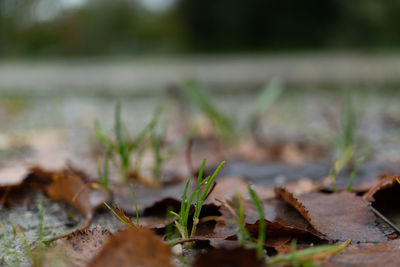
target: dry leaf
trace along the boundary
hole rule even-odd
[[[100,226],[96,226],[90,230],[78,231],[74,232],[66,238],[55,241],[52,248],[45,254],[55,253],[59,254],[62,253],[64,257],[63,258],[67,260],[70,265],[76,267],[83,267],[88,265],[95,256],[100,250],[107,240],[111,234],[108,230],[105,229]]]
[[[294,237],[301,241],[307,241],[317,243],[324,243],[326,240],[321,239],[317,232],[311,228],[307,221],[292,207],[281,200],[275,199],[263,201],[264,207],[266,230],[266,236],[265,245],[272,247],[282,245],[283,240],[290,241],[292,237]],[[224,239],[234,239],[238,228],[234,221],[234,217],[231,211],[226,206],[222,206],[219,210],[222,215],[217,221],[213,235],[210,235],[209,238]],[[245,222],[245,226],[253,236],[257,236],[259,227],[259,217],[251,201],[244,201]],[[211,244],[218,244],[219,242],[212,241]]]
[[[385,189],[393,187],[400,184],[397,183],[398,176],[391,176],[383,175],[385,176],[381,177],[380,176],[381,180],[367,192],[363,195],[363,199],[364,199],[371,202],[375,201],[374,199],[374,195],[378,192]]]
[[[349,247],[340,253],[332,257],[324,266],[329,267],[354,266],[373,267],[378,266],[391,267],[395,267],[400,266],[400,240],[396,240],[377,244],[363,244]]]
[[[171,261],[172,253],[168,245],[161,242],[160,238],[152,231],[146,228],[140,227],[130,227],[111,236],[107,242],[89,266],[91,267],[110,266],[126,267],[130,266],[153,267],[172,267]]]
[[[375,222],[376,218],[368,207],[368,203],[361,198],[351,193],[343,192],[336,194],[327,194],[315,192],[297,196],[283,188],[277,188],[276,191],[284,200],[298,210],[316,231],[330,239],[336,241],[344,241],[350,238],[355,242],[375,242],[373,243],[388,241],[383,234],[376,226]]]

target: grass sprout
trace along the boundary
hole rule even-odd
[[[7,234],[7,228],[0,222],[0,264],[4,263],[10,266],[20,266],[23,258],[31,261],[32,266],[41,266],[47,249],[50,242],[47,238],[48,235],[45,230],[44,225],[44,218],[45,210],[42,196],[40,195],[38,209],[39,209],[38,220],[37,237],[33,244],[29,244],[23,230],[19,225],[15,226],[10,220],[9,223],[13,234]]]
[[[358,170],[361,165],[365,160],[365,156],[361,156],[363,157],[360,157],[357,161],[355,166],[351,174],[349,182],[347,186],[347,191],[350,192],[351,192],[352,187],[355,176]]]
[[[139,213],[137,204],[136,197],[133,184],[131,186],[133,198],[134,199],[134,203],[136,214],[136,222],[138,226],[139,224]]]
[[[263,206],[258,196],[254,190],[252,185],[248,186],[249,193],[258,213],[259,217],[259,231],[258,240],[256,246],[257,256],[261,259],[264,255],[264,243],[266,232],[265,221],[265,217],[264,213]]]
[[[182,195],[180,211],[179,214],[170,210],[171,214],[177,217],[177,219],[175,222],[176,227],[181,235],[182,238],[188,238],[196,233],[197,224],[199,223],[199,218],[202,206],[211,187],[213,183],[215,178],[224,164],[225,162],[221,162],[212,175],[207,177],[203,179],[203,174],[206,162],[205,158],[198,173],[198,177],[196,187],[190,195],[188,194],[190,179],[188,179],[185,185],[184,191]],[[194,200],[195,202],[193,217],[193,223],[191,231],[189,236],[188,223],[191,206]]]
[[[129,220],[126,219],[121,216],[112,208],[105,202],[104,201],[104,205],[114,214],[117,219],[127,226],[132,226],[132,225]]]
[[[284,264],[290,264],[293,266],[312,266],[313,259],[317,259],[326,258],[334,254],[339,252],[349,245],[352,239],[349,239],[339,245],[324,245],[313,247],[308,248],[301,250],[296,250],[296,240],[292,241],[292,248],[291,252],[286,254],[278,255],[267,260],[267,265]]]
[[[247,229],[245,227],[244,207],[244,203],[242,195],[239,190],[238,195],[233,198],[234,207],[234,211],[236,211],[232,214],[235,216],[235,224],[237,225],[238,229],[236,233],[238,240],[240,245],[244,247],[246,245],[246,241],[251,241],[251,236]]]
[[[111,194],[111,190],[109,182],[109,162],[111,155],[110,151],[108,151],[105,153],[105,157],[103,161],[103,163],[100,156],[98,157],[97,162],[97,171],[99,180],[102,186],[106,189],[109,194]]]
[[[192,80],[187,80],[182,87],[182,89],[185,95],[192,103],[196,105],[201,112],[211,121],[218,132],[221,136],[226,139],[230,139],[234,138],[234,132],[233,122],[230,117],[225,114],[218,109],[212,97],[208,95],[204,88],[201,87],[196,81]]]
[[[283,92],[284,88],[281,80],[275,78],[269,82],[261,89],[261,93],[256,98],[248,115],[248,119],[247,120],[251,126],[256,124],[262,114],[267,111],[269,107],[277,101]]]
[[[343,111],[341,115],[341,137],[339,141],[339,148],[341,152],[342,154],[352,146],[354,150],[355,144],[355,130],[357,121],[356,120],[356,113],[354,107],[352,97],[349,93],[346,98],[345,107],[344,105]]]
[[[126,182],[132,167],[131,164],[131,156],[135,151],[141,159],[143,144],[145,140],[155,127],[158,121],[161,110],[161,107],[157,108],[152,119],[139,133],[133,141],[131,139],[128,135],[121,117],[121,104],[118,102],[115,109],[114,122],[114,131],[113,136],[109,136],[102,131],[99,121],[95,120],[95,131],[96,135],[106,152],[106,154],[120,172],[122,181]],[[104,177],[104,171],[102,173]]]
[[[231,213],[234,217],[234,222],[238,228],[236,234],[238,241],[240,245],[246,248],[251,248],[256,249],[257,255],[260,259],[264,257],[264,242],[266,234],[265,217],[262,203],[251,185],[248,188],[250,196],[259,216],[259,233],[256,243],[253,239],[249,232],[245,226],[244,203],[242,195],[240,191],[238,193],[233,199],[233,203],[234,207],[232,208],[229,204],[224,201],[217,199],[216,200],[226,207]]]
[[[336,180],[337,176],[343,168],[349,165],[349,164],[352,160],[354,156],[354,150],[352,146],[349,146],[342,155],[337,159],[336,160],[332,169],[330,177],[332,181],[333,190],[336,194],[338,191],[337,192]]]
[[[106,207],[114,214],[117,219],[127,226],[134,226],[134,223],[133,223],[131,218],[127,217],[124,213],[122,209],[121,209],[115,205],[114,204],[114,209],[111,207],[105,202],[103,202]],[[136,226],[139,226],[140,221],[139,216],[139,212],[137,204],[135,192],[133,184],[132,183],[131,187],[134,203],[136,214]]]

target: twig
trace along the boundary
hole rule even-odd
[[[372,211],[373,212],[386,223],[394,230],[399,234],[400,234],[400,229],[395,225],[388,219],[382,214],[371,205],[371,203],[370,202],[369,207]]]

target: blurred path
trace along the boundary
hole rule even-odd
[[[400,55],[387,55],[337,54],[300,54],[278,55],[207,56],[170,58],[108,59],[96,59],[86,60],[82,59],[55,61],[0,61],[0,90],[24,91],[40,93],[71,93],[75,92],[84,93],[97,93],[104,92],[116,94],[124,93],[135,94],[156,94],[167,87],[178,84],[186,77],[195,77],[200,81],[220,90],[230,90],[248,88],[256,88],[273,77],[280,77],[290,84],[299,87],[344,86],[395,86],[400,85]]]

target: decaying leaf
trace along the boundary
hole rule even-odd
[[[265,245],[272,247],[279,246],[290,241],[293,237],[301,241],[307,241],[317,243],[323,243],[326,241],[321,238],[315,230],[311,228],[308,222],[291,206],[279,199],[272,199],[263,201],[266,227],[266,236]],[[234,239],[238,228],[234,221],[234,217],[231,211],[226,206],[222,206],[219,210],[222,215],[218,220],[214,229],[213,238],[221,239]],[[259,224],[258,220],[259,218],[252,202],[248,200],[244,201],[245,223],[246,227],[252,235],[257,236]],[[210,242],[217,244],[221,243],[217,240]]]
[[[374,196],[376,193],[385,189],[400,185],[397,183],[398,176],[392,176],[384,175],[378,183],[374,186],[367,192],[364,194],[363,199],[364,199],[371,202],[375,201]]]
[[[400,266],[400,240],[396,240],[377,244],[362,244],[349,247],[331,258],[328,263],[323,265],[329,267],[354,266],[362,266],[373,267],[377,266],[394,267]]]
[[[59,254],[62,253],[64,257],[60,258],[66,259],[68,263],[72,266],[77,267],[83,267],[88,265],[95,256],[100,250],[107,240],[111,234],[108,230],[105,229],[100,226],[96,226],[91,229],[87,229],[83,231],[77,231],[73,233],[67,237],[56,241],[52,244],[53,246],[46,254],[51,254],[55,253]],[[43,264],[46,265],[46,262]]]
[[[78,230],[83,230],[88,227],[92,219],[96,209],[101,206],[108,197],[107,193],[99,187],[92,186],[84,181],[78,176],[67,171],[57,172],[48,172],[38,168],[33,168],[28,176],[20,184],[10,187],[0,188],[2,203],[9,205],[10,204],[23,200],[28,196],[40,190],[53,200],[62,201],[71,205],[83,215],[85,219],[85,225]]]
[[[265,266],[264,260],[259,260],[256,255],[256,251],[254,250],[245,249],[240,247],[234,248],[218,248],[211,251],[205,254],[201,254],[197,256],[193,264],[193,267],[202,267],[219,266],[242,267],[246,267],[250,266],[255,267],[260,267]]]
[[[164,243],[162,243],[158,236],[156,236],[154,232],[146,228],[140,227],[130,227],[113,235],[109,239],[102,249],[90,264],[89,267],[112,266],[116,266],[120,267],[131,266],[156,267],[172,267],[171,261],[172,253],[168,245]]]
[[[67,172],[61,173],[54,173],[52,176],[52,182],[45,187],[44,190],[47,196],[53,199],[65,202],[71,205],[79,211],[85,218],[85,224],[80,230],[86,229],[89,225],[92,219],[96,209],[101,206],[103,202],[107,200],[107,194],[104,190],[95,189],[91,187],[85,183],[77,176]]]
[[[316,231],[331,240],[338,241],[344,241],[350,238],[355,242],[369,242],[374,243],[388,241],[383,234],[376,226],[375,222],[376,218],[368,207],[368,203],[361,198],[351,193],[343,192],[336,194],[327,194],[315,192],[297,196],[283,188],[277,188],[276,191],[284,200],[298,210]]]

